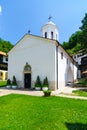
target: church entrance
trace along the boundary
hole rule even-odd
[[[31,74],[29,73],[25,74],[24,75],[24,87],[27,88],[31,88]]]
[[[24,68],[24,88],[31,88],[31,67],[27,62]]]

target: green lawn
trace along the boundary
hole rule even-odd
[[[87,101],[83,100],[70,99],[66,98],[56,97],[50,96],[52,97],[37,97],[25,95],[19,95],[11,94],[13,95],[3,96],[5,97],[0,97],[0,130],[87,130]]]
[[[6,86],[7,82],[8,81],[0,81],[0,87],[2,87]]]
[[[79,96],[82,96],[87,97],[87,89],[83,89],[81,90],[73,90],[73,93]]]

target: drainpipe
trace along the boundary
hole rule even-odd
[[[74,84],[74,60],[73,62],[73,86]]]
[[[56,48],[56,74],[57,82],[56,80],[57,84],[56,83],[57,86],[57,90],[58,88],[58,46],[60,45],[57,45]]]

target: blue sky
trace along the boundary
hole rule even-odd
[[[0,0],[0,37],[4,39],[5,40],[9,41],[14,44],[22,38],[28,31],[29,30],[31,30],[31,34],[41,36],[41,31],[40,33],[41,28],[48,20],[49,15],[53,16],[52,21],[58,26],[59,30],[59,42],[61,43],[68,40],[71,35],[72,34],[76,32],[82,24],[81,25],[81,21],[84,17],[87,12],[87,0]]]

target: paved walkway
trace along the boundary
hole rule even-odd
[[[34,96],[43,96],[43,94],[44,96],[43,91],[39,91],[29,90],[21,90],[15,89],[17,90],[12,89],[0,88],[0,96],[4,96],[10,94],[22,94]],[[87,97],[75,96],[71,95],[73,90],[82,89],[87,89],[85,88],[72,88],[66,87],[62,90],[60,90],[52,91],[52,95],[57,96],[63,97],[70,98],[80,99],[87,100]]]
[[[0,96],[2,96],[10,94],[22,94],[34,96],[43,96],[43,91],[35,91],[31,90],[33,91],[27,90],[22,90],[16,89],[12,89],[0,88]]]

